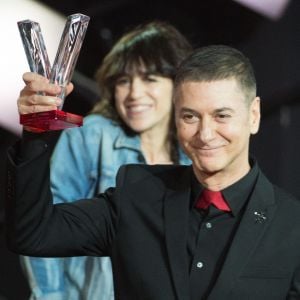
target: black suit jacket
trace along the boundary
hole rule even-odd
[[[189,277],[186,244],[188,228],[189,205],[192,168],[183,166],[161,166],[129,165],[121,168],[117,177],[116,189],[111,189],[94,199],[65,204],[52,205],[52,197],[49,187],[49,172],[48,163],[50,152],[46,147],[40,147],[28,160],[16,165],[15,150],[10,149],[7,202],[7,228],[9,249],[24,255],[39,256],[74,256],[79,255],[110,256],[112,260],[116,298],[124,300],[189,300]],[[239,300],[248,299],[259,300],[300,299],[300,205],[299,201],[271,184],[260,171],[257,183],[232,243],[216,283],[208,299],[213,300]]]

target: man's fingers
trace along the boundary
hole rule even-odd
[[[56,109],[62,104],[62,100],[58,98],[63,88],[55,84],[49,83],[48,79],[36,73],[31,72],[23,73],[23,79],[26,85],[20,92],[20,95],[18,99],[18,110],[20,114],[23,114],[39,112]],[[74,87],[72,83],[69,83],[65,88],[65,94],[66,96],[70,94]]]
[[[23,74],[23,81],[24,81],[26,85],[21,92],[21,95],[29,95],[33,93],[42,92],[48,95],[52,95],[54,96],[60,93],[61,91],[61,87],[55,84],[51,84],[48,79],[36,73],[28,72]]]
[[[66,96],[70,94],[72,92],[74,88],[74,86],[72,82],[70,82],[66,87]]]
[[[44,111],[56,109],[61,103],[61,99],[54,97],[38,95],[39,94],[35,94],[30,96],[19,97],[18,102],[18,110],[20,114],[24,114],[29,113]]]
[[[29,105],[27,106],[34,105],[39,105],[43,106],[52,105],[60,105],[62,101],[60,98],[48,96],[41,95],[37,94],[34,94],[30,96],[19,97],[18,102],[18,104],[25,105]]]
[[[46,111],[52,110],[56,110],[57,108],[57,106],[55,105],[35,105],[27,106],[21,105],[19,106],[18,107],[19,113],[22,114],[34,113]]]
[[[49,80],[45,77],[39,74],[31,72],[28,72],[24,73],[22,77],[25,84],[26,84],[33,81],[40,81],[49,82]]]

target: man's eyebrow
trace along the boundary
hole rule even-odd
[[[234,112],[234,109],[233,109],[229,107],[222,107],[217,109],[216,110],[215,108],[214,113],[218,113],[226,111]],[[197,115],[198,115],[200,114],[196,111],[190,108],[186,107],[183,107],[179,110],[182,112],[187,112]]]
[[[200,114],[196,111],[190,108],[186,107],[183,107],[180,109],[180,113],[188,113],[192,114],[196,116],[200,116]]]
[[[196,111],[190,108],[184,107],[183,106],[180,110],[181,112],[185,112],[196,113]]]
[[[223,107],[219,108],[213,111],[216,113],[220,113],[226,111],[235,112],[235,110],[229,107]]]

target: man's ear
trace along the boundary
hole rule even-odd
[[[250,106],[250,112],[249,110],[250,116],[250,130],[251,134],[255,134],[257,133],[259,129],[261,116],[260,109],[260,97],[255,97],[252,102]]]

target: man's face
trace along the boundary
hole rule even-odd
[[[202,180],[216,174],[221,175],[221,179],[225,177],[227,182],[235,182],[246,174],[249,169],[248,155],[250,134],[254,134],[258,131],[260,118],[260,111],[259,98],[254,98],[250,105],[246,103],[245,95],[234,78],[230,79],[208,82],[198,82],[192,81],[183,83],[178,89],[175,106],[176,116],[176,122],[179,140],[184,150],[193,162],[194,170],[198,179]]]

